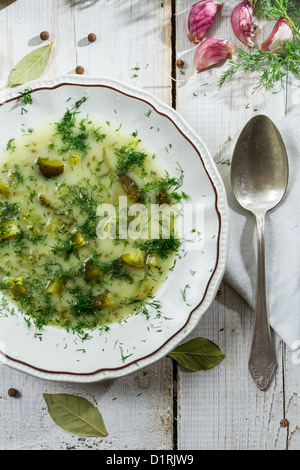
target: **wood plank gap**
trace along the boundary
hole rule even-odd
[[[172,76],[171,85],[171,104],[174,110],[177,106],[177,95],[176,74],[176,59],[177,55],[176,46],[177,42],[176,31],[176,0],[171,0],[171,78]],[[178,450],[178,403],[177,388],[178,368],[176,363],[173,361],[173,450]]]
[[[285,382],[286,364],[286,345],[283,340],[282,343],[282,359],[281,357],[282,363],[282,379],[283,401],[283,419],[286,419],[286,386]],[[285,114],[287,114],[288,110],[288,86],[289,80],[288,73],[285,79]],[[289,423],[287,424],[286,441],[286,450],[288,450],[289,444]]]
[[[171,0],[171,46],[172,50],[171,55],[171,78],[172,76],[171,85],[171,103],[173,108],[176,109],[177,105],[177,97],[176,74],[176,55],[177,57],[176,44],[177,40],[176,35],[176,0]]]
[[[172,360],[173,368],[173,450],[178,450],[178,395],[177,390],[178,366],[174,360]]]
[[[282,340],[282,379],[283,399],[283,419],[286,419],[286,392],[285,377],[286,367],[285,369],[286,355],[286,345]],[[289,442],[289,423],[287,424],[286,443],[286,450],[288,450]]]

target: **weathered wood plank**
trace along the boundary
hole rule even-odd
[[[257,389],[249,375],[247,366],[250,347],[254,316],[252,311],[246,304],[231,288],[224,284],[222,288],[223,294],[217,298],[192,336],[205,336],[215,342],[225,352],[226,356],[222,363],[209,371],[196,373],[188,373],[180,367],[178,371],[178,400],[179,412],[178,445],[180,449],[240,450],[255,449],[260,450],[285,449],[287,430],[280,427],[280,422],[283,417],[282,349],[282,343],[277,339],[278,366],[275,378],[271,386],[266,392],[262,392]]]
[[[226,284],[222,288],[223,294],[217,298],[199,325],[191,336],[205,336],[216,342],[226,354],[225,360],[217,367],[204,373],[190,373],[178,368],[178,449],[286,449],[287,439],[292,447],[299,439],[295,399],[296,382],[299,378],[299,372],[291,371],[290,363],[286,365],[285,347],[277,337],[278,366],[275,379],[266,392],[258,391],[248,373],[248,359],[254,322],[254,314],[242,299]],[[203,138],[216,162],[228,157],[232,152],[235,141],[243,126],[254,114],[265,108],[266,100],[273,99],[263,93],[252,93],[253,77],[249,76],[246,82],[240,77],[235,78],[232,82],[220,90],[217,89],[218,79],[224,69],[216,69],[200,74],[193,80],[177,83],[177,109]],[[177,16],[177,58],[182,58],[185,63],[185,73],[188,77],[192,75],[192,62],[194,50],[186,36],[189,7],[195,2],[176,0]],[[210,30],[208,35],[226,38],[236,43],[230,24],[230,15],[233,3],[229,1],[224,6]],[[278,102],[277,114],[284,115],[286,100],[285,93],[277,96]],[[293,423],[289,430],[280,426],[280,421],[288,411]],[[225,167],[219,164],[220,173],[225,175]],[[183,78],[178,70],[177,77]],[[287,396],[290,407],[286,402]]]
[[[172,396],[173,380],[171,360],[167,358],[142,371],[121,379],[93,385],[77,385],[44,381],[20,373],[0,365],[0,414],[1,418],[0,441],[1,449],[153,449],[173,449],[173,417]],[[0,80],[7,84],[11,69],[24,55],[42,44],[39,35],[41,31],[48,30],[54,43],[53,54],[45,78],[74,72],[76,65],[83,65],[87,74],[115,78],[148,90],[166,102],[171,103],[170,65],[171,58],[170,20],[171,12],[170,1],[141,2],[136,0],[117,2],[106,0],[42,0],[18,0],[2,2],[0,13],[1,45],[1,59]],[[68,434],[56,426],[49,416],[42,395],[46,393],[64,392],[83,396],[97,406],[103,415],[109,435],[105,439],[79,438]],[[12,387],[18,389],[21,395],[17,398],[9,398],[6,391]],[[86,37],[91,31],[99,37],[93,45],[87,42]],[[130,70],[138,65],[140,70]],[[139,76],[134,78],[134,72]]]
[[[7,450],[57,450],[74,449],[78,450],[101,449],[134,449],[138,450],[149,449],[172,449],[173,424],[172,419],[172,365],[170,359],[165,359],[142,371],[138,371],[132,375],[119,379],[97,384],[71,384],[50,382],[31,377],[10,369],[5,366],[0,366],[1,381],[0,388],[0,414],[1,418],[0,441],[0,448]],[[97,407],[102,414],[109,435],[103,439],[95,438],[82,438],[71,435],[59,428],[52,420],[48,412],[42,394],[45,393],[69,393],[84,397]],[[16,388],[21,394],[16,398],[10,398],[7,393],[10,387]]]

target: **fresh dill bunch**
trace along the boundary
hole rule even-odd
[[[269,21],[276,21],[282,18],[287,19],[294,32],[294,41],[287,40],[280,43],[278,40],[277,52],[267,51],[262,51],[259,47],[248,52],[242,49],[237,50],[236,55],[236,59],[229,61],[230,66],[222,75],[218,83],[219,88],[235,76],[237,72],[249,72],[258,74],[258,80],[257,84],[254,88],[255,91],[263,88],[268,91],[273,90],[278,85],[277,91],[284,87],[287,75],[299,76],[300,70],[300,2],[289,0],[253,0],[256,14],[263,15]]]

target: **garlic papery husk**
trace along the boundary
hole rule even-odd
[[[231,23],[233,31],[236,36],[243,44],[253,47],[255,45],[251,39],[251,26],[253,11],[254,7],[250,0],[243,0],[233,9],[231,16]]]
[[[294,32],[289,22],[286,18],[280,18],[276,23],[269,37],[262,43],[260,47],[262,51],[269,51],[278,53],[283,52],[284,48],[284,41],[294,41]]]
[[[194,63],[193,61],[195,75],[206,70],[222,66],[228,59],[231,59],[234,51],[234,45],[227,40],[222,38],[214,37],[209,37],[200,44],[197,48],[194,57]]]
[[[188,38],[191,42],[196,43],[201,42],[205,34],[212,24],[216,14],[218,10],[223,7],[223,2],[215,0],[203,0],[194,4],[189,14],[188,21],[188,29],[189,31]]]

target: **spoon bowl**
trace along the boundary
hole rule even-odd
[[[240,135],[235,147],[231,168],[231,181],[234,194],[240,205],[254,214],[258,211],[266,212],[272,209],[278,205],[285,193],[288,180],[288,163],[286,151],[284,143],[280,134],[274,123],[267,117],[263,115],[258,115],[250,120],[246,125]]]
[[[269,325],[266,296],[265,275],[264,227],[266,213],[278,205],[285,194],[288,182],[288,161],[286,149],[281,136],[276,126],[267,116],[257,115],[246,124],[239,137],[235,147],[231,165],[231,183],[234,195],[241,206],[252,213],[256,217],[257,237],[257,279],[256,302],[256,319],[251,352],[249,360],[249,369],[252,377],[257,386],[262,390],[267,387],[272,377],[277,361]]]

